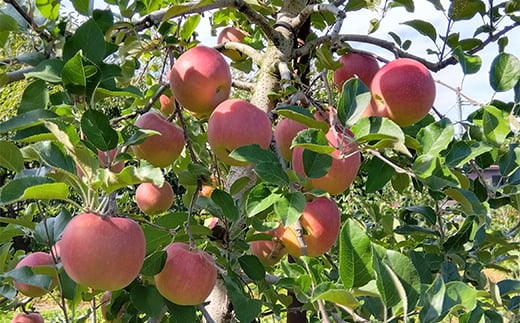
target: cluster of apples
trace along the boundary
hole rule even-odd
[[[350,52],[341,56],[339,62],[344,65],[333,72],[333,83],[340,92],[345,81],[353,77],[357,77],[370,88],[372,99],[362,116],[374,116],[387,117],[402,127],[412,125],[425,117],[432,107],[435,99],[436,91],[435,82],[430,72],[424,65],[417,61],[409,58],[399,58],[389,62],[380,69],[376,57],[366,54]]]

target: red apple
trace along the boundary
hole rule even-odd
[[[287,253],[283,245],[280,240],[280,238],[283,232],[283,227],[279,226],[277,229],[264,232],[272,237],[270,240],[257,240],[251,241],[250,245],[252,254],[259,258],[260,262],[266,266],[272,266],[279,262],[286,253]],[[259,234],[261,232],[255,232],[255,234]]]
[[[200,45],[190,49],[181,55],[176,61],[172,67],[170,74],[170,85],[174,96],[179,103],[186,109],[194,113],[198,116],[209,116],[218,104],[229,98],[231,87],[231,73],[228,65],[222,54],[213,48]]]
[[[234,27],[229,26],[221,30],[221,31],[217,37],[217,44],[221,44],[227,42],[234,42],[243,43],[246,36],[246,34]],[[220,52],[228,57],[234,61],[239,61],[245,59],[245,55],[238,51],[225,49]]]
[[[11,323],[44,323],[44,319],[39,312],[32,312],[30,313],[19,313],[15,315],[11,321]]]
[[[50,253],[42,252],[34,252],[29,254],[18,263],[15,268],[20,268],[26,266],[33,268],[43,266],[54,266],[55,263]],[[23,294],[29,297],[39,297],[44,295],[49,291],[45,289],[38,286],[31,285],[15,281],[13,281],[13,284],[16,289]],[[51,290],[55,287],[57,282],[55,277],[53,277],[49,290]]]
[[[291,161],[293,153],[293,149],[291,147],[292,141],[301,130],[307,129],[308,127],[294,120],[287,118],[283,118],[276,124],[274,132],[274,137],[279,149],[281,155],[286,161]]]
[[[160,107],[160,111],[166,115],[168,116],[172,114],[174,110],[174,99],[164,94],[163,94],[159,96]]]
[[[63,266],[67,274],[77,283],[99,290],[117,290],[125,287],[132,282],[139,272],[143,264],[146,250],[146,243],[143,231],[139,225],[131,219],[119,217],[102,217],[93,213],[83,213],[73,217],[64,229],[60,245],[60,255]]]
[[[135,125],[141,129],[152,130],[159,132],[159,134],[155,134],[148,137],[141,143],[136,145],[131,146],[134,153],[137,158],[146,160],[154,166],[163,168],[172,164],[180,156],[185,144],[184,132],[180,127],[173,123],[169,122],[156,112],[150,111],[143,114],[136,120]]]
[[[330,169],[324,176],[317,178],[309,178],[313,188],[317,188],[325,191],[332,195],[341,194],[352,184],[358,172],[361,161],[361,157],[357,146],[353,143],[349,142],[349,138],[354,136],[349,130],[346,135],[341,135],[330,129],[326,135],[330,146],[337,148],[332,153],[332,163]],[[299,147],[295,147],[292,159],[292,166],[296,173],[305,177],[303,162],[303,148]],[[341,144],[339,138],[342,137]]]
[[[342,92],[342,87],[345,81],[356,76],[368,87],[369,87],[374,76],[379,69],[379,64],[375,57],[370,55],[351,52],[343,55],[339,58],[339,62],[344,65],[334,71],[332,77],[333,83],[338,91]]]
[[[174,199],[174,193],[172,187],[166,180],[160,188],[152,183],[142,183],[137,187],[135,196],[137,204],[140,210],[146,214],[153,215],[162,213],[170,208],[173,203]]]
[[[272,131],[271,122],[266,113],[259,109],[254,105],[246,101],[238,99],[230,99],[219,104],[210,117],[208,121],[208,131],[207,129],[208,142],[217,158],[228,165],[243,166],[248,164],[229,157],[229,153],[239,147],[252,144],[256,144],[265,149],[269,147],[272,136]]]
[[[165,248],[167,255],[167,259],[162,271],[154,276],[155,283],[158,290],[165,298],[178,305],[197,305],[205,301],[211,292],[215,284],[217,276],[217,271],[215,262],[209,254],[195,248],[191,248],[188,244],[180,242],[174,242]]]
[[[427,68],[417,61],[407,58],[399,58],[383,66],[374,77],[371,84],[371,90],[373,99],[375,103],[374,110],[383,111],[395,122],[401,126],[408,126],[424,118],[428,113],[433,105],[436,93],[435,81]]]
[[[308,202],[300,218],[300,222],[304,230],[303,237],[307,247],[307,256],[314,257],[320,256],[329,251],[336,241],[340,230],[340,213],[337,205],[335,201],[324,197],[320,197]],[[301,249],[299,244],[294,226],[289,226],[284,228],[283,232],[281,236],[281,240],[287,251],[291,256],[298,257],[302,255]]]

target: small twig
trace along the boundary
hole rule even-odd
[[[365,148],[365,151],[380,159],[387,164],[393,168],[396,172],[406,174],[412,177],[416,177],[414,173],[400,167],[395,164],[382,155],[379,151],[373,149]]]
[[[199,162],[194,151],[189,138],[187,125],[182,114],[182,112],[177,103],[175,103],[174,113],[171,115],[176,115],[178,119],[181,124],[183,130],[184,138],[186,144],[186,148],[188,151],[190,155],[192,162],[198,164]]]
[[[252,91],[253,90],[255,85],[254,83],[237,80],[232,80],[232,86],[235,88],[248,91]]]
[[[474,106],[482,106],[483,104],[477,101],[462,93],[460,88],[456,88],[452,86],[451,86],[439,79],[438,78],[435,82],[451,90],[462,97],[468,101],[468,103]]]
[[[215,323],[215,322],[212,318],[209,312],[207,311],[205,307],[207,304],[208,303],[203,303],[198,305],[199,310],[201,311],[203,316],[206,321],[206,323]]]

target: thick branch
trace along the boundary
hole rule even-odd
[[[304,8],[297,16],[292,19],[291,23],[292,29],[298,30],[303,23],[307,20],[312,13],[327,12],[334,14],[337,20],[341,20],[345,18],[345,13],[333,4],[312,4],[314,5],[309,5]]]
[[[223,49],[240,51],[239,52],[241,53],[252,59],[254,63],[258,65],[259,64],[262,57],[262,56],[261,52],[246,44],[237,42],[226,42],[215,46],[215,50],[216,49],[220,51]]]
[[[27,68],[18,70],[11,72],[6,73],[7,77],[7,84],[25,79],[25,74],[30,72],[34,70],[33,69],[31,66],[31,68]]]

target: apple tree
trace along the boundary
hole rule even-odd
[[[520,173],[520,63],[515,39],[509,37],[520,25],[519,1],[450,0],[336,1],[331,2],[283,1],[205,0],[192,2],[107,0],[102,4],[90,0],[55,1],[5,0],[0,6],[0,87],[0,314],[10,319],[18,313],[38,311],[41,297],[58,307],[61,321],[186,322],[381,322],[416,321],[502,322],[518,320],[520,313],[519,247]],[[442,14],[443,19],[400,19],[411,33],[377,32],[401,13],[419,13],[419,8]],[[452,120],[438,101],[441,87],[453,90],[455,106],[471,105],[472,111],[459,120]],[[473,98],[466,83],[489,62],[489,75],[481,84],[491,95],[483,102]],[[367,33],[348,33],[360,13],[370,13]],[[450,86],[453,80],[438,79],[441,71],[456,67],[462,76],[459,86]],[[477,21],[469,36],[464,27]]]

